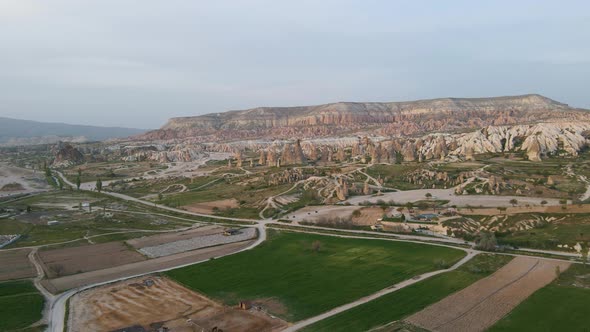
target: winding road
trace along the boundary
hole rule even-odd
[[[370,295],[334,309],[322,314],[296,323],[284,331],[294,331],[336,314],[365,303],[382,296],[393,292],[435,275],[456,269],[474,257],[479,251],[457,247],[456,244],[464,244],[465,241],[453,238],[436,238],[412,235],[391,234],[391,239],[384,240],[417,242],[443,246],[447,246],[466,251],[467,255],[449,269],[434,271],[420,275],[419,277],[404,281]],[[71,296],[81,291],[106,284],[154,273],[167,271],[204,262],[204,260],[167,268],[88,285],[83,287],[72,289],[58,295],[50,294],[40,283],[44,275],[41,267],[34,257],[35,248],[29,257],[37,270],[38,275],[34,282],[36,286],[47,299],[47,316],[48,331],[55,332],[64,332],[64,317],[66,317],[66,303]],[[266,225],[272,224],[281,225],[285,224],[276,221],[267,219],[259,220],[216,216],[192,212],[152,203],[123,194],[105,191],[101,193],[121,199],[177,213],[220,220],[236,221],[252,223],[249,227],[256,227],[259,235],[256,241],[246,248],[218,257],[224,257],[255,248],[266,240]],[[305,232],[334,231],[351,233],[351,235],[323,234],[325,235],[383,240],[383,239],[361,235],[377,235],[382,236],[386,233],[355,230],[338,230],[316,226],[298,226]],[[56,172],[67,185],[75,187],[61,172]],[[579,255],[558,252],[562,256],[579,257]],[[534,253],[543,253],[556,254],[551,252],[530,249]],[[83,190],[93,190],[92,186],[85,186]],[[431,243],[435,240],[439,243]]]

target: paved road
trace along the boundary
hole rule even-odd
[[[205,260],[199,261],[172,267],[124,277],[104,282],[97,283],[78,288],[73,289],[58,295],[54,298],[50,304],[50,306],[47,331],[52,332],[64,332],[64,324],[66,305],[68,299],[75,294],[81,291],[103,285],[142,276],[150,274],[163,272],[209,261],[209,259]],[[219,258],[239,253],[247,250],[251,250],[262,243],[266,240],[266,228],[262,225],[258,225],[256,228],[258,229],[259,235],[257,240],[249,246],[240,250],[224,255],[215,258]]]
[[[435,275],[455,269],[466,262],[479,252],[478,251],[454,247],[468,252],[467,256],[449,269],[430,272],[422,275],[417,279],[410,279],[353,302],[331,310],[318,316],[296,323],[285,331],[293,331],[367,302]],[[51,301],[48,322],[48,331],[55,332],[63,332],[65,312],[65,304],[70,297],[80,291],[102,285],[157,272],[161,272],[200,263],[205,261],[200,261],[192,263],[142,274],[124,277],[106,282],[102,282],[71,290],[57,296]],[[223,217],[201,214],[159,205],[119,193],[103,192],[105,194],[122,199],[182,214],[225,220],[252,222],[256,223],[256,227],[259,231],[259,238],[251,246],[227,255],[234,254],[254,248],[266,240],[265,224],[285,225],[272,220],[258,220]],[[423,236],[398,234],[391,234],[391,240],[401,241],[422,242],[436,241],[441,243],[429,243],[435,245],[447,246],[443,243],[450,245],[465,244],[463,240],[452,238],[427,237]],[[348,232],[354,235],[334,235],[332,236],[364,238],[358,234],[390,236],[386,233],[357,230],[341,230],[323,227],[307,226],[299,226],[308,232],[316,230]],[[522,250],[535,253],[556,254],[556,252],[522,248]],[[421,200],[425,192],[434,192],[434,190],[424,190],[424,193],[416,191],[408,196],[419,195]],[[579,257],[579,255],[559,252],[557,254],[573,257]],[[67,184],[72,185],[61,173],[56,172]],[[506,200],[510,198],[505,196],[499,197],[491,196],[494,200],[499,199]],[[381,196],[374,199],[386,199]],[[481,199],[482,195],[474,197]],[[447,195],[449,190],[444,190]],[[376,239],[368,237],[363,237],[369,239]],[[519,256],[517,253],[512,256]],[[517,199],[522,200],[522,196]],[[360,197],[360,201],[365,199]],[[435,191],[434,195],[439,193]]]

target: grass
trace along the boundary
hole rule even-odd
[[[590,323],[588,319],[588,304],[590,304],[590,268],[576,263],[563,273],[560,278],[536,292],[518,306],[509,314],[493,326],[489,331],[495,332],[520,331],[590,331]]]
[[[288,320],[295,321],[315,315],[335,307],[355,300],[413,276],[429,271],[440,269],[442,265],[452,264],[465,255],[463,251],[447,248],[411,243],[373,240],[345,239],[328,236],[271,231],[267,241],[255,249],[201,264],[171,271],[166,273],[170,277],[189,287],[205,294],[228,305],[234,305],[241,300],[252,300],[264,298],[275,298],[285,306],[287,312],[272,312]],[[317,251],[312,249],[314,243],[320,243],[321,249]]]
[[[0,219],[0,234],[22,234],[21,238],[9,246],[11,248],[36,245],[45,245],[69,241],[82,238],[86,235],[94,235],[110,233],[119,231],[129,231],[124,234],[115,234],[94,238],[93,241],[103,243],[101,242],[124,240],[135,237],[143,236],[147,233],[133,232],[133,230],[170,230],[185,227],[191,223],[186,221],[154,215],[139,215],[123,212],[114,212],[112,218],[106,218],[102,216],[102,209],[97,209],[92,215],[78,212],[62,213],[60,217],[51,218],[60,220],[59,224],[50,226],[44,223],[33,224],[11,219]]]
[[[492,273],[510,261],[512,257],[487,254],[480,254],[467,263],[456,270],[438,275],[384,296],[311,325],[300,331],[366,331],[406,317],[421,310],[453,293],[458,291],[470,285],[476,281]]]
[[[10,331],[25,328],[41,319],[44,300],[35,288],[30,281],[16,281],[12,282],[6,282],[0,283],[0,331]]]

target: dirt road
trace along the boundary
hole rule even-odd
[[[470,250],[467,255],[449,269],[439,270],[422,274],[416,277],[401,282],[391,286],[378,292],[342,306],[338,307],[319,315],[296,323],[282,331],[284,332],[293,332],[317,322],[345,311],[366,303],[388,294],[392,293],[409,286],[426,279],[439,274],[454,270],[461,266],[474,257],[477,253]]]

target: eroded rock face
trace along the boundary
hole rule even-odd
[[[72,144],[67,143],[59,142],[57,146],[54,149],[55,157],[53,165],[57,167],[69,166],[79,164],[83,162],[84,158],[83,154],[71,145]]]
[[[253,109],[171,119],[161,129],[135,137],[139,140],[159,140],[190,139],[194,142],[210,142],[237,139],[271,137],[277,138],[338,136],[346,133],[362,131],[367,127],[376,128],[372,132],[381,135],[413,135],[434,132],[445,132],[468,128],[479,128],[491,126],[511,125],[560,119],[573,121],[590,120],[588,112],[571,108],[566,105],[538,95],[524,95],[520,96],[486,98],[449,98],[404,102],[378,103],[337,103],[313,106],[289,107],[262,107]]]
[[[454,134],[444,133],[431,134],[420,137],[387,137],[383,136],[363,137],[326,137],[303,140],[266,140],[196,143],[183,143],[175,145],[142,144],[112,148],[114,156],[126,161],[143,161],[176,162],[199,160],[208,153],[218,152],[232,154],[237,165],[244,151],[256,152],[258,165],[279,166],[304,165],[308,162],[345,162],[353,160],[365,163],[389,163],[446,159],[456,159],[473,160],[474,155],[485,153],[521,152],[532,161],[539,161],[543,156],[552,155],[577,156],[579,151],[589,143],[590,121],[586,122],[556,122],[509,126],[491,126],[465,133]]]

